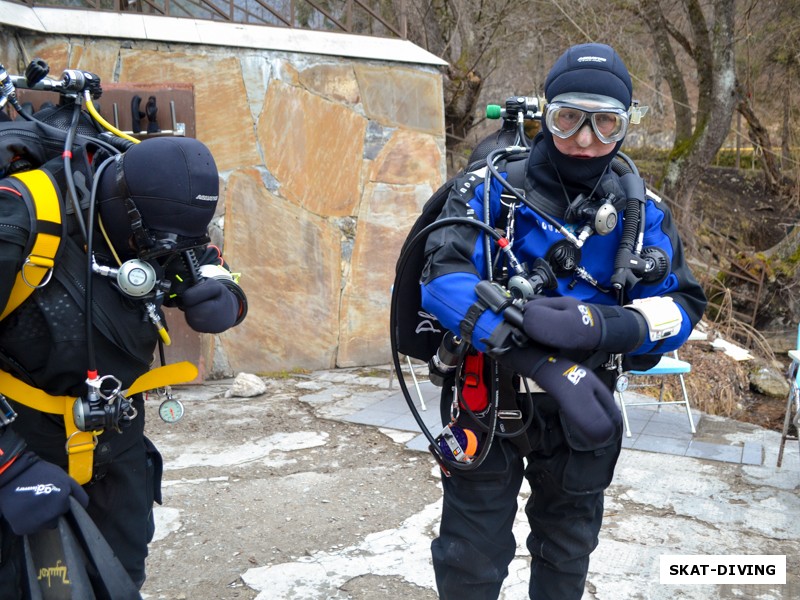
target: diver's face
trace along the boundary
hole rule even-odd
[[[565,139],[553,135],[553,142],[557,150],[563,154],[572,158],[585,159],[595,158],[605,156],[614,151],[616,144],[607,144],[602,142],[595,134],[588,120],[572,135]]]

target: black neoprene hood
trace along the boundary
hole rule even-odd
[[[611,97],[619,101],[626,109],[631,105],[632,95],[632,82],[628,71],[621,58],[613,48],[603,44],[589,43],[572,46],[561,55],[554,64],[545,81],[545,95],[548,101],[552,101],[556,96],[566,93],[576,93],[594,94]]]
[[[102,173],[98,188],[98,209],[104,226],[117,252],[125,252],[132,232],[128,205],[125,199],[130,198],[140,214],[144,226],[148,231],[165,233],[188,239],[203,238],[215,212],[219,195],[219,179],[216,164],[208,148],[197,140],[189,138],[161,137],[146,140],[130,148]]]

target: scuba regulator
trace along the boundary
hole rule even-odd
[[[87,432],[109,430],[121,431],[121,424],[131,421],[137,416],[138,412],[129,400],[121,394],[121,381],[110,374],[99,378],[95,372],[94,376],[87,377],[88,392],[85,397],[77,398],[73,406],[73,417],[77,428],[81,431]],[[110,390],[108,384],[112,385]]]

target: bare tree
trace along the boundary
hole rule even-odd
[[[486,78],[496,68],[499,54],[509,47],[509,41],[514,39],[529,20],[519,18],[525,15],[531,4],[531,0],[406,0],[409,39],[425,49],[447,61],[444,83],[444,109],[447,139],[446,146],[451,155],[468,137],[478,118],[478,103]]]
[[[739,101],[736,91],[736,70],[734,46],[734,0],[711,0],[706,7],[697,0],[682,0],[679,10],[672,10],[677,5],[660,0],[641,0],[635,10],[652,34],[657,57],[672,94],[672,101],[675,117],[675,138],[662,183],[665,194],[676,200],[683,208],[684,217],[692,210],[692,195],[705,169],[713,160],[728,134],[733,112]],[[682,57],[687,57],[693,66],[692,75],[696,75],[697,94],[693,104],[685,78],[690,75],[682,69]]]
[[[739,5],[736,19],[737,33],[737,90],[739,101],[737,112],[744,119],[747,126],[746,138],[752,145],[761,164],[768,192],[779,197],[788,182],[781,172],[783,161],[789,162],[792,133],[789,118],[794,96],[792,90],[797,88],[799,44],[796,37],[800,24],[793,1],[787,0],[747,0]],[[771,140],[773,136],[781,139],[782,153],[774,148]]]
[[[736,88],[738,100],[736,110],[745,120],[748,126],[749,137],[755,149],[759,150],[758,155],[761,161],[768,191],[773,194],[777,193],[780,189],[781,177],[780,171],[772,145],[769,132],[759,119],[753,107],[750,94],[744,88],[739,79]]]

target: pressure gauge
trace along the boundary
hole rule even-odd
[[[180,401],[174,398],[168,398],[162,402],[159,408],[159,415],[164,422],[171,423],[175,423],[183,417],[184,413],[184,406]]]
[[[122,264],[117,273],[117,283],[123,292],[133,297],[141,297],[150,293],[157,283],[157,277],[154,268],[147,262],[137,259],[133,259]]]

